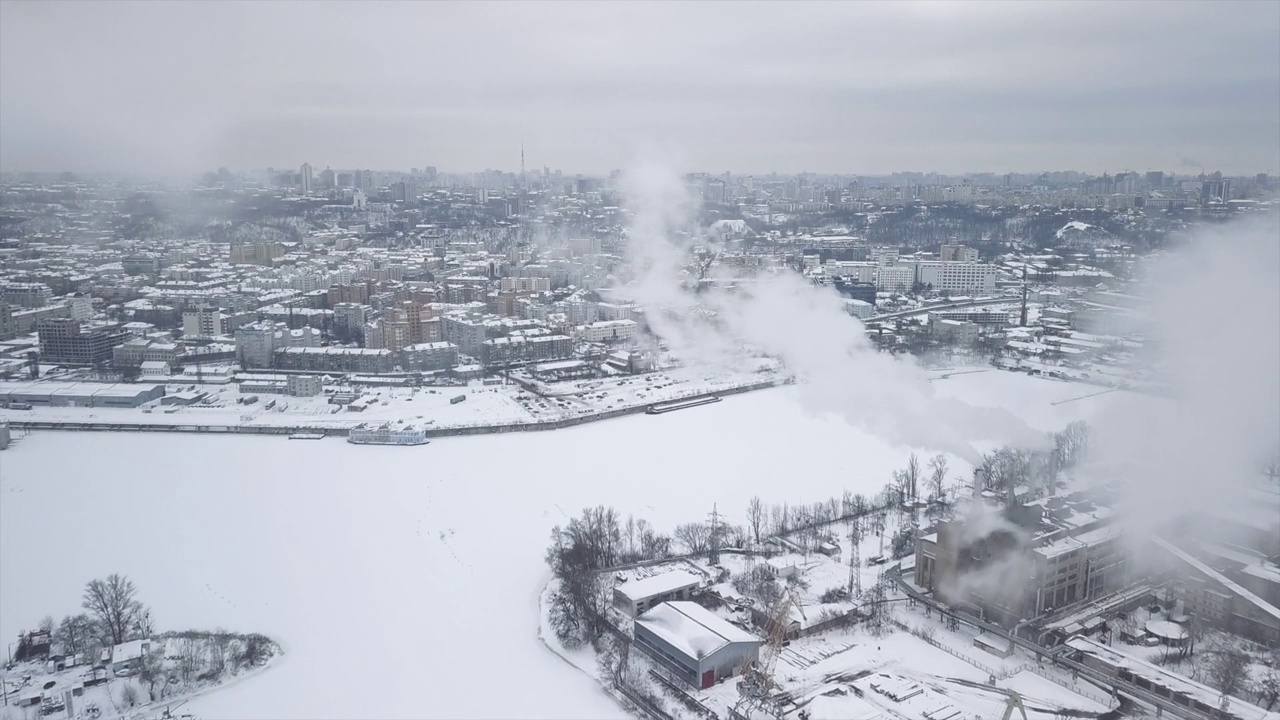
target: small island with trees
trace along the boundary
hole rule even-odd
[[[36,629],[21,633],[0,674],[0,720],[27,720],[37,718],[171,718],[188,699],[216,688],[228,680],[265,669],[282,652],[278,643],[263,634],[208,630],[160,631],[155,627],[150,609],[139,599],[136,585],[126,576],[115,574],[86,583],[82,599],[83,612],[57,620],[47,615]]]

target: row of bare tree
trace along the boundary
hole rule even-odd
[[[986,489],[1002,491],[1012,487],[1027,486],[1036,497],[1054,494],[1059,486],[1062,472],[1077,465],[1087,457],[1089,444],[1090,430],[1085,421],[1075,421],[1066,426],[1062,431],[1050,434],[1051,448],[1028,450],[1009,447],[1002,448],[985,456],[982,467],[985,472]]]

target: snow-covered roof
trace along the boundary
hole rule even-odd
[[[617,592],[633,602],[642,600],[666,593],[700,584],[702,578],[684,570],[673,570],[660,574],[626,583],[617,587]]]
[[[1220,701],[1221,693],[1182,675],[1176,674],[1146,661],[1097,642],[1087,637],[1075,636],[1066,641],[1065,645],[1080,652],[1089,654],[1114,667],[1128,669],[1132,674],[1169,689],[1173,692],[1192,698],[1209,707],[1217,707]],[[1235,716],[1249,720],[1265,720],[1272,715],[1261,708],[1232,696],[1231,709]]]
[[[731,643],[763,643],[761,639],[717,616],[696,603],[685,601],[675,601],[660,604],[637,618],[635,622],[666,642],[674,648],[693,658],[703,658]]]
[[[144,652],[149,646],[151,642],[147,639],[138,639],[115,645],[111,650],[111,661],[117,663],[140,658]]]

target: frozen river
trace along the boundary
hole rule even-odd
[[[835,420],[805,415],[790,387],[731,397],[721,403],[657,416],[635,416],[562,431],[443,439],[421,448],[359,447],[335,440],[297,441],[268,437],[43,432],[26,437],[0,456],[0,637],[9,642],[44,616],[75,612],[84,582],[117,571],[132,577],[162,628],[218,628],[264,632],[282,640],[288,653],[276,668],[192,703],[203,717],[299,718],[360,717],[618,717],[621,711],[586,676],[546,651],[537,637],[537,593],[549,574],[542,558],[551,527],[587,505],[604,503],[646,518],[662,529],[704,516],[714,502],[737,523],[751,494],[772,501],[806,502],[850,491],[876,492],[911,449],[894,447]],[[1114,394],[1054,405],[1097,389],[991,371],[936,381],[942,394],[1009,408],[1037,427],[1052,430],[1125,396]],[[969,470],[953,459],[954,476]]]

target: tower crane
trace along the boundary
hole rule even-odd
[[[794,595],[788,588],[778,600],[770,613],[765,629],[765,642],[756,661],[746,668],[737,686],[740,696],[732,711],[732,717],[750,718],[750,711],[758,707],[778,718],[783,714],[770,697],[774,689],[774,670],[782,648],[786,642],[786,633],[790,623],[790,612],[795,602]]]

